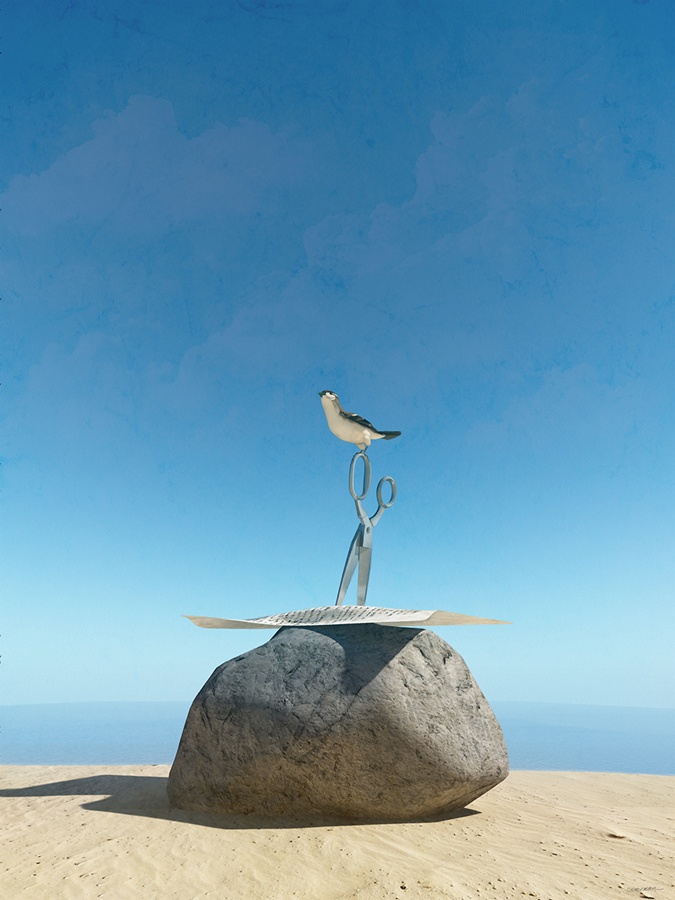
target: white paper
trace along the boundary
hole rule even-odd
[[[285,626],[316,626],[373,623],[388,625],[407,625],[412,626],[443,625],[494,624],[511,624],[503,621],[476,617],[439,610],[407,610],[367,606],[346,605],[318,607],[251,619],[232,619],[192,616],[185,616],[200,628],[243,629],[279,628]]]

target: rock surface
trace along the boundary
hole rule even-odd
[[[269,642],[218,667],[192,703],[167,785],[171,805],[185,810],[278,817],[320,816],[356,820],[406,820],[440,815],[462,807],[507,778],[508,758],[501,728],[461,656],[432,631],[367,624],[308,628],[284,627]]]

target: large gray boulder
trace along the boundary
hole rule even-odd
[[[432,631],[370,624],[282,628],[265,644],[218,667],[192,703],[167,785],[171,805],[185,810],[278,817],[320,816],[354,820],[402,820],[439,815],[461,808],[506,778],[508,771],[507,751],[500,726],[461,656]]]

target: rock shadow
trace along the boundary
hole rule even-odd
[[[437,822],[477,815],[480,811],[466,808],[436,817],[400,820],[348,820],[323,817],[291,818],[268,818],[251,815],[224,815],[183,811],[169,806],[167,794],[167,776],[115,774],[105,774],[77,778],[20,788],[10,788],[0,789],[0,798],[75,796],[105,795],[101,799],[91,800],[80,805],[86,810],[144,817],[185,823],[198,826],[234,830],[265,829],[292,829],[322,827],[345,827],[362,824],[374,825]]]
[[[343,679],[343,686],[348,693],[357,694],[363,687],[371,682],[424,629],[411,627],[388,626],[375,623],[360,623],[356,625],[306,626],[301,629],[286,625],[277,634],[287,630],[297,632],[298,639],[302,639],[302,633],[315,632],[329,639],[339,646],[344,654],[345,662],[344,669],[347,674]]]

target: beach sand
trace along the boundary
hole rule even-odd
[[[675,777],[567,772],[512,772],[506,781],[453,817],[429,822],[366,824],[289,823],[188,814],[170,810],[166,798],[167,766],[0,766],[1,851],[0,898],[19,898],[223,898],[230,900],[257,898],[447,898],[599,898],[675,898],[675,866],[672,859]]]

